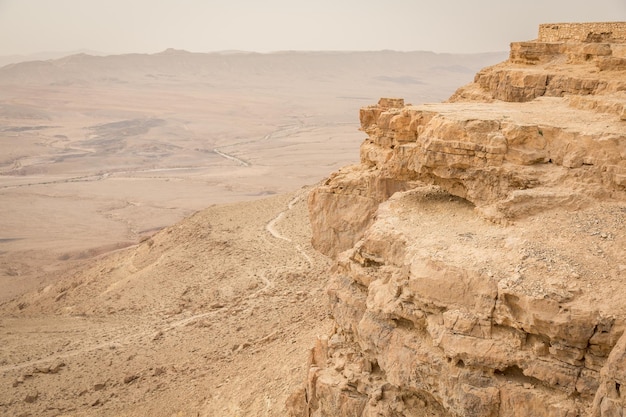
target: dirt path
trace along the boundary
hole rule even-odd
[[[235,162],[239,164],[240,166],[249,167],[250,165],[249,163],[243,160],[232,155],[227,154],[221,151],[217,148],[216,148],[212,150],[214,151],[213,152],[220,156],[224,158]]]
[[[304,126],[302,122],[298,123],[300,124],[283,126],[268,134],[259,139],[253,139],[230,144],[229,145],[213,149],[213,152],[222,157],[231,161],[238,163],[240,166],[247,167],[251,166],[250,162],[244,160],[233,155],[223,151],[223,148],[231,148],[249,144],[252,144],[269,140],[274,137],[284,134],[288,135],[297,133]]]
[[[280,233],[276,228],[277,224],[281,222],[284,218],[287,212],[294,209],[295,206],[300,203],[304,200],[307,194],[303,193],[300,193],[290,201],[287,206],[287,209],[282,211],[274,218],[266,224],[266,230],[274,237],[285,241],[291,243],[293,243],[292,239],[289,238]],[[302,246],[298,244],[294,244],[294,249],[308,262],[310,267],[314,267],[313,261],[311,258],[302,247]]]

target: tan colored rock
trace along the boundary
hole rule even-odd
[[[38,391],[34,390],[31,390],[24,396],[23,401],[26,403],[32,403],[36,402],[39,397],[39,395]]]
[[[361,163],[334,174],[311,194],[309,201],[315,247],[334,258],[327,289],[336,328],[314,348],[305,389],[293,397],[292,416],[619,416],[626,408],[622,386],[626,381],[626,312],[623,262],[626,245],[626,129],[620,119],[625,104],[626,70],[622,65],[625,24],[542,25],[538,41],[513,43],[510,61],[478,72],[474,83],[459,90],[447,103],[405,107],[398,99],[381,99],[377,105],[360,109],[361,126],[367,137],[361,147]]]
[[[539,41],[544,42],[572,42],[581,43],[598,42],[610,40],[626,42],[626,27],[625,22],[591,22],[589,23],[548,23],[539,25]]]
[[[521,221],[521,227],[503,227],[481,221],[469,206],[452,211],[446,206],[458,204],[448,195],[432,187],[423,187],[413,191],[397,194],[378,208],[377,217],[354,248],[341,254],[333,271],[329,287],[332,314],[338,326],[336,333],[329,338],[328,349],[316,348],[329,359],[317,358],[315,390],[317,397],[329,395],[331,399],[313,415],[373,415],[374,411],[390,416],[392,399],[370,394],[387,382],[400,392],[427,392],[443,415],[566,415],[587,412],[600,385],[600,369],[606,369],[607,357],[623,331],[626,309],[619,294],[602,293],[602,310],[588,301],[600,288],[581,293],[575,287],[567,286],[563,289],[558,281],[547,281],[534,257],[551,251],[551,232],[536,222],[538,215]],[[564,254],[553,253],[546,263],[557,271],[570,265]],[[364,403],[366,393],[369,399],[360,414],[333,414],[330,409],[338,406],[356,413]],[[595,236],[587,236],[571,250],[582,253]],[[338,338],[355,340],[349,353],[345,345],[329,342]],[[571,222],[561,233],[576,234],[576,222]],[[608,262],[618,262],[621,251],[617,250]],[[516,272],[509,266],[519,264],[525,275]],[[441,227],[453,212],[456,220]],[[599,264],[587,263],[586,268],[602,268]],[[620,310],[620,320],[611,317]],[[348,396],[356,402],[346,405]],[[565,212],[558,223],[570,216]],[[353,392],[345,398],[342,392]],[[493,246],[498,241],[507,243]]]
[[[538,40],[512,43],[510,57],[507,62],[481,70],[475,77],[475,82],[487,96],[503,101],[522,102],[543,96],[561,97],[567,95],[608,94],[624,90],[626,79],[623,72],[626,67],[625,58],[626,41],[624,37],[624,23],[611,23],[583,24],[557,24],[541,25]],[[465,92],[470,86],[460,88],[450,100],[455,101],[472,99],[472,95]]]
[[[379,203],[387,199],[396,192],[408,189],[410,185],[407,181],[381,177],[375,169],[365,173],[358,167],[347,167],[334,174],[323,184],[310,192],[308,202],[310,210],[311,227],[314,231],[312,243],[317,250],[329,256],[334,256],[352,246],[360,237],[371,221]]]
[[[378,119],[367,116],[361,128],[370,135],[361,148],[361,165],[350,169],[351,184],[358,184],[359,174],[371,184],[381,180],[403,182],[405,187],[418,182],[436,184],[453,194],[471,200],[487,217],[496,218],[514,217],[534,211],[530,206],[533,200],[538,210],[550,205],[579,205],[589,196],[602,196],[616,191],[623,193],[622,167],[626,164],[625,132],[621,124],[609,114],[598,115],[595,111],[573,110],[566,99],[545,98],[525,104],[491,103],[478,103],[434,104],[386,110],[377,106],[363,109],[362,114],[378,114]],[[334,178],[346,178],[340,174],[327,181],[327,188],[332,187]],[[351,188],[343,185],[336,181],[337,187]],[[526,206],[522,211],[513,206]]]

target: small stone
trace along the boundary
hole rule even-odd
[[[252,345],[248,342],[244,342],[236,347],[235,352],[239,352],[251,346]]]
[[[55,363],[49,367],[49,372],[53,374],[55,374],[59,372],[62,368],[66,366],[67,365],[63,362],[57,362]]]
[[[96,383],[94,386],[94,390],[97,391],[103,390],[105,388],[106,384],[104,383]]]
[[[377,388],[370,396],[370,398],[369,403],[372,405],[376,405],[379,401],[383,399],[383,391],[381,388]]]
[[[338,348],[342,346],[346,339],[342,336],[337,334],[335,334],[329,339],[328,346],[331,348]]]
[[[340,372],[345,368],[345,360],[341,358],[339,358],[335,363],[334,367],[335,371]]]
[[[125,377],[124,376],[123,382],[126,384],[128,384],[139,378],[139,376],[135,374],[131,375],[129,375]]]
[[[50,367],[43,365],[39,365],[41,366],[36,366],[33,371],[33,373],[40,373],[45,374],[50,373]]]
[[[380,389],[375,390],[372,394],[372,399],[373,397],[376,401],[380,401],[383,397],[383,393],[382,389],[378,388]]]
[[[38,398],[38,392],[36,391],[30,391],[24,398],[24,402],[29,403],[34,403]]]

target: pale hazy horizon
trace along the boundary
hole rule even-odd
[[[233,50],[254,52],[293,51],[356,51],[371,50],[432,51],[440,53],[476,53],[508,50],[509,42],[535,39],[539,23],[594,21],[626,21],[626,0],[600,0],[593,3],[581,0],[532,0],[517,3],[492,0],[433,2],[409,0],[395,0],[388,2],[345,0],[341,1],[323,0],[316,1],[270,0],[263,2],[240,0],[219,3],[194,0],[155,2],[146,0],[95,2],[80,0],[0,0],[0,56],[86,50],[106,54],[137,53],[156,53],[169,48],[182,49],[194,52],[209,52]]]

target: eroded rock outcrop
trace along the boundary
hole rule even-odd
[[[340,170],[310,194],[309,202],[315,247],[336,259],[327,288],[336,331],[320,339],[312,352],[306,387],[292,396],[289,409],[293,416],[616,416],[625,414],[626,398],[621,387],[626,381],[626,285],[626,127],[624,117],[626,82],[626,23],[541,25],[538,41],[513,43],[509,61],[479,72],[474,83],[460,89],[447,103],[406,107],[401,99],[385,99],[360,111],[361,127],[368,137],[361,146],[361,164]]]

